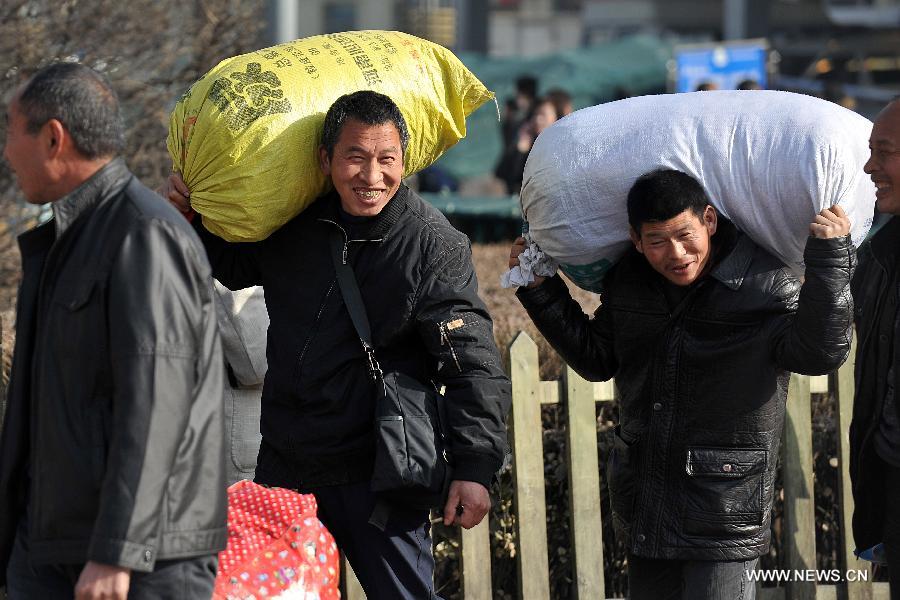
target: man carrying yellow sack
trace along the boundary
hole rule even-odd
[[[262,397],[262,440],[255,481],[315,494],[321,519],[346,554],[369,599],[435,598],[428,509],[410,507],[402,495],[393,494],[384,519],[384,498],[371,491],[376,452],[375,397],[369,361],[345,302],[345,285],[337,281],[338,264],[332,261],[330,241],[337,231],[343,240],[343,263],[351,267],[371,329],[371,347],[382,371],[400,373],[426,385],[433,383],[445,386],[447,448],[452,458],[452,480],[443,513],[444,521],[472,528],[484,518],[490,506],[488,487],[507,450],[505,418],[510,402],[510,382],[502,371],[489,316],[478,295],[468,239],[401,182],[409,134],[402,114],[391,99],[368,90],[339,97],[326,114],[319,156],[320,167],[335,188],[261,243],[226,243],[193,221],[208,251],[215,277],[232,290],[262,284],[271,321],[267,351],[269,366]],[[189,191],[176,173],[163,192],[177,208],[190,213]]]

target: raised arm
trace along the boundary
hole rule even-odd
[[[258,256],[260,249],[260,242],[228,242],[210,232],[202,225],[201,218],[192,208],[190,201],[190,192],[179,172],[173,172],[157,192],[169,201],[175,208],[179,210],[192,225],[203,243],[215,278],[221,282],[227,289],[238,290],[257,285],[262,285],[262,277]]]
[[[836,206],[829,209],[824,209],[810,226],[810,233],[804,253],[806,267],[805,280],[797,293],[796,281],[786,276],[777,282],[773,293],[781,297],[789,308],[796,307],[796,311],[778,320],[773,333],[773,342],[776,364],[789,371],[810,375],[824,374],[835,370],[845,361],[850,351],[853,305],[850,286],[855,264],[855,249],[849,237],[850,222],[843,210]]]
[[[536,276],[533,283],[517,290],[516,295],[541,333],[566,362],[583,377],[591,381],[604,381],[613,377],[618,368],[613,349],[613,331],[609,312],[602,304],[595,312],[593,319],[589,318],[570,294],[563,280],[558,275],[550,278]],[[510,268],[518,265],[518,256],[524,249],[524,240],[518,238],[511,248],[509,264]]]

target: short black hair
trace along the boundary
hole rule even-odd
[[[672,218],[689,209],[702,220],[706,207],[710,204],[709,198],[702,186],[695,178],[681,171],[669,169],[659,169],[640,176],[635,182],[628,193],[627,202],[628,221],[635,233],[640,237],[642,224],[650,222],[661,222]]]
[[[89,67],[76,63],[54,63],[38,71],[25,85],[17,98],[18,109],[25,118],[27,130],[30,134],[36,134],[50,119],[56,119],[65,127],[72,139],[76,150],[88,160],[120,154],[124,147],[124,133],[117,96],[105,77]]]
[[[515,84],[516,92],[524,94],[531,98],[536,98],[538,82],[535,77],[528,75],[524,75],[517,78]]]
[[[408,128],[404,118],[397,105],[388,96],[369,90],[363,90],[341,96],[331,105],[326,114],[323,128],[322,145],[325,149],[329,158],[333,156],[333,151],[343,127],[348,119],[353,119],[368,125],[381,125],[389,122],[394,124],[399,133],[404,159],[406,154],[409,138]]]

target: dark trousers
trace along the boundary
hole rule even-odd
[[[361,483],[331,486],[308,490],[316,496],[319,518],[333,536],[338,546],[348,559],[369,600],[415,600],[436,599],[433,583],[434,562],[431,544],[429,511],[392,507],[383,532],[368,522],[375,505],[375,498],[367,482]]]
[[[201,600],[212,598],[218,562],[216,554],[195,558],[157,561],[153,572],[147,573],[132,571],[128,600]],[[33,565],[29,564],[27,533],[20,526],[7,568],[7,600],[72,600],[76,583],[84,565]]]
[[[900,469],[885,463],[884,476],[884,492],[883,539],[887,560],[891,600],[900,600]]]
[[[628,554],[628,572],[629,600],[754,600],[756,596],[755,583],[749,580],[747,573],[755,569],[758,559],[743,561],[704,561],[651,559]]]

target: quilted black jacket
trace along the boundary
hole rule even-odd
[[[831,372],[844,361],[849,351],[852,308],[849,286],[855,253],[849,237],[825,240],[810,238],[805,249],[806,279],[803,285],[778,261],[728,224],[714,236],[721,250],[711,273],[693,285],[682,302],[671,311],[663,291],[663,278],[633,249],[608,273],[601,305],[590,320],[569,295],[559,276],[533,289],[521,288],[516,292],[537,326],[568,363],[590,381],[615,379],[620,401],[619,424],[609,461],[608,480],[614,524],[630,553],[651,558],[709,560],[746,560],[767,552],[770,539],[770,511],[790,371],[811,375]]]

